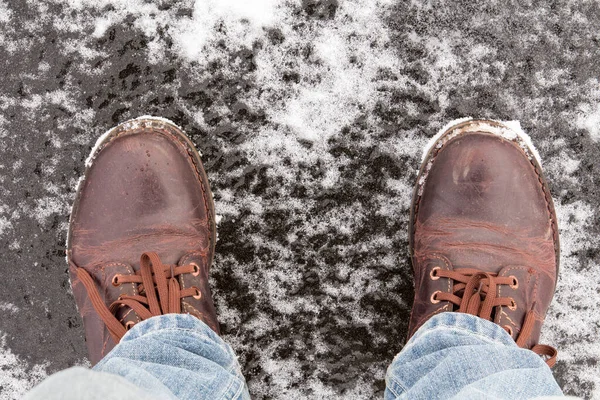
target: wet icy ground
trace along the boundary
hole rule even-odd
[[[419,164],[422,146],[447,120],[467,116],[519,120],[539,149],[560,215],[563,267],[542,340],[560,349],[555,375],[566,392],[588,398],[600,398],[599,225],[600,89],[598,76],[600,10],[596,1],[522,2],[520,7],[493,0],[484,6],[468,0],[440,2],[415,1],[259,0],[250,3],[233,0],[165,1],[121,0],[0,0],[0,245],[5,249],[0,260],[0,399],[16,398],[46,375],[75,364],[87,364],[82,326],[70,291],[64,253],[69,208],[87,156],[97,136],[120,121],[146,114],[168,117],[183,127],[203,153],[221,219],[213,278],[214,294],[225,337],[237,351],[254,398],[375,398],[382,395],[385,367],[403,345],[413,293],[406,234],[410,192]]]

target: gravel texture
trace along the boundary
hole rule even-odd
[[[599,222],[600,90],[598,78],[600,10],[597,1],[475,2],[471,1],[257,0],[252,4],[235,0],[169,1],[117,0],[0,0],[0,243],[4,249],[0,265],[0,399],[17,398],[46,375],[70,366],[87,364],[82,324],[71,294],[65,259],[65,240],[70,207],[85,160],[97,137],[120,121],[148,114],[166,117],[183,127],[202,153],[221,219],[212,282],[225,339],[235,348],[254,398],[382,398],[385,368],[404,343],[413,293],[407,246],[408,207],[424,144],[449,120],[468,116],[519,121],[538,149],[559,213],[562,248],[561,276],[542,339],[560,350],[554,373],[564,392],[586,398],[600,398],[599,334],[600,258]]]

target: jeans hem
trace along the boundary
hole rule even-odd
[[[500,326],[490,321],[468,314],[453,312],[444,312],[433,316],[420,327],[407,343],[405,347],[410,345],[420,338],[438,329],[453,329],[465,332],[471,334],[498,344],[513,346],[517,345],[510,335]]]

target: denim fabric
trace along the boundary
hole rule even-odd
[[[123,378],[110,373],[95,371],[82,367],[72,367],[52,375],[25,395],[24,400],[127,400],[131,399],[142,400],[168,400],[175,399],[174,395],[164,387],[155,394],[137,386]]]
[[[170,314],[149,319],[134,326],[121,341],[92,371],[77,367],[53,375],[28,394],[26,400],[128,399],[249,399],[247,387],[232,349],[206,325],[193,316]],[[492,323],[470,315],[453,313],[442,313],[431,318],[411,339],[389,367],[386,378],[385,399],[523,399],[562,394],[549,369],[542,359],[531,351],[519,348],[502,328]]]
[[[65,399],[99,398],[106,399],[194,399],[249,399],[248,391],[237,360],[231,348],[205,324],[196,318],[187,314],[168,314],[149,319],[135,325],[109,354],[95,366],[84,384],[84,391],[77,390],[77,394],[73,394],[73,388],[81,386],[81,379],[74,385],[72,381],[82,374],[81,368],[73,368],[51,377],[35,388],[28,399],[49,399],[48,393],[60,392],[56,398]],[[106,391],[102,397],[97,397],[97,387],[111,383],[112,390]],[[131,384],[145,391],[143,398],[136,392],[131,392]],[[128,385],[124,385],[120,382],[109,382],[115,375],[122,377]],[[84,395],[86,384],[88,396]]]
[[[519,348],[511,337],[498,325],[471,315],[446,312],[432,317],[419,329],[393,361],[387,372],[385,399],[528,399],[543,396],[562,396],[562,392],[554,379],[550,369],[541,358],[530,350]]]
[[[233,350],[211,329],[197,318],[187,314],[170,314],[163,316],[149,319],[134,326],[122,339],[118,346],[92,369],[119,375],[138,386],[149,390],[154,394],[166,387],[177,399],[236,399],[249,398],[244,378]]]

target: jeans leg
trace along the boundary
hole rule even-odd
[[[154,397],[168,399],[249,399],[248,391],[237,360],[231,348],[203,322],[187,314],[169,314],[145,320],[134,326],[111,352],[93,368],[93,372],[119,376]],[[52,389],[68,392],[70,383],[66,381],[61,385],[53,384]],[[34,391],[53,379],[51,376],[39,386]]]
[[[172,400],[177,398],[165,387],[153,392],[140,388],[123,378],[113,374],[95,371],[82,367],[72,367],[54,374],[27,393],[23,400],[118,400],[129,399],[152,400]]]
[[[542,358],[529,350],[520,348],[501,327],[493,323],[471,315],[446,312],[434,316],[420,328],[396,357],[387,371],[385,400],[398,399],[525,399],[543,396],[562,396],[562,392]]]

